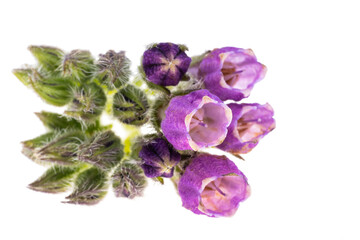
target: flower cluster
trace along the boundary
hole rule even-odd
[[[275,128],[274,111],[268,103],[262,105],[257,103],[237,103],[242,99],[248,97],[255,84],[264,78],[267,68],[258,61],[252,50],[232,47],[227,47],[208,51],[201,55],[190,58],[187,54],[188,48],[184,45],[169,43],[150,44],[142,56],[138,74],[132,79],[130,69],[130,61],[126,56],[124,51],[116,52],[111,50],[95,59],[88,51],[74,50],[69,53],[55,47],[41,46],[32,46],[28,48],[39,62],[37,66],[13,70],[16,77],[24,84],[35,91],[45,102],[57,106],[68,106],[64,114],[46,112],[36,113],[49,132],[38,137],[23,142],[23,153],[35,162],[49,166],[46,172],[28,187],[34,190],[53,193],[64,192],[72,189],[72,193],[66,197],[67,203],[86,204],[96,204],[105,197],[108,188],[111,184],[117,197],[133,198],[142,195],[148,178],[164,184],[164,178],[169,178],[175,185],[185,208],[195,213],[212,217],[231,216],[236,212],[240,203],[250,196],[250,188],[247,178],[228,157],[208,154],[207,149],[214,147],[222,150],[230,156],[238,156],[250,152],[262,138]],[[108,114],[121,123],[125,129],[131,129],[126,139],[122,140],[111,130],[111,126],[103,126],[100,120],[101,114]],[[142,132],[139,126],[146,125],[150,131]]]

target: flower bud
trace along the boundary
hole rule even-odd
[[[91,164],[103,170],[109,170],[118,164],[122,158],[124,154],[123,149],[120,138],[115,135],[111,130],[100,132],[96,133],[93,137],[87,140],[79,146],[78,157],[80,161],[86,162]]]
[[[232,216],[236,211],[238,209],[239,203],[247,199],[250,194],[250,188],[247,182],[247,179],[243,173],[238,169],[234,163],[224,156],[219,156],[207,154],[201,154],[196,156],[186,168],[184,173],[181,177],[178,186],[178,190],[183,203],[183,206],[197,214],[203,214],[211,217]]]
[[[104,92],[101,87],[100,87],[94,83],[88,83],[90,84],[83,85],[79,87],[74,90],[74,97],[67,111],[65,111],[66,114],[80,120],[88,122],[94,122],[101,114],[105,107],[106,100],[106,96]]]
[[[49,72],[59,71],[59,68],[62,62],[63,56],[64,58],[64,53],[61,49],[53,47],[47,46],[29,46],[28,48],[29,50],[34,56],[38,61],[41,69],[42,69]]]
[[[124,160],[115,170],[112,176],[112,184],[114,192],[117,197],[124,197],[132,199],[138,196],[142,196],[144,190],[147,185],[147,181],[143,170],[138,165],[134,163],[130,163],[128,160]]]
[[[172,98],[165,112],[165,117],[161,124],[161,128],[168,141],[178,150],[198,150],[205,147],[217,146],[225,139],[227,132],[227,128],[231,121],[232,117],[231,111],[218,97],[212,94],[207,90],[198,90],[183,96],[179,96]]]
[[[68,132],[65,132],[57,135],[49,142],[41,148],[37,148],[34,153],[34,157],[38,160],[42,162],[47,162],[60,164],[65,165],[74,164],[77,160],[77,152],[80,144],[84,141],[85,137],[82,131],[72,131]]]
[[[125,56],[125,52],[121,51],[117,53],[113,50],[109,50],[106,54],[101,54],[98,61],[99,77],[99,81],[107,86],[111,89],[115,88],[119,88],[128,82],[131,73],[130,68],[131,61]]]
[[[77,129],[81,130],[83,128],[82,127],[81,123],[77,120],[73,118],[63,115],[55,113],[43,111],[39,113],[34,113],[37,115],[44,125],[44,126],[50,130],[56,130],[73,129]]]
[[[173,177],[174,168],[179,161],[181,157],[179,153],[169,144],[165,140],[161,138],[156,138],[145,144],[139,152],[139,156],[142,160],[141,166],[144,171],[146,176],[151,178],[156,177]]]
[[[137,125],[141,125],[147,122],[148,118],[147,114],[149,107],[148,101],[146,96],[144,92],[138,88],[132,85],[128,85],[121,89],[114,95],[113,102],[113,115],[121,122],[128,124]]]
[[[71,77],[76,80],[81,82],[82,81],[86,81],[92,77],[95,72],[96,67],[94,63],[94,59],[89,51],[83,50],[74,50],[67,54],[65,55],[62,64],[62,71],[63,75],[67,77]]]
[[[194,69],[191,70],[192,75],[197,75],[204,81],[205,87],[207,89],[212,93],[218,96],[223,101],[230,99],[233,100],[238,101],[249,96],[252,89],[257,82],[263,79],[266,73],[266,68],[263,64],[259,63],[251,49],[245,50],[245,49],[230,47],[224,47],[226,48],[215,49],[205,56],[199,65],[198,72],[196,74]]]
[[[171,43],[161,43],[152,45],[149,49],[145,51],[143,56],[142,65],[144,71],[146,75],[146,79],[151,82],[158,85],[167,86],[173,86],[177,85],[188,69],[191,61],[191,58],[188,57],[185,52],[186,46],[185,48],[175,44]]]
[[[217,147],[225,151],[230,152],[234,154],[242,154],[250,152],[258,143],[261,139],[275,128],[275,121],[273,117],[274,112],[271,106],[268,104],[261,105],[256,103],[254,104],[237,104],[233,103],[228,105],[233,113],[233,118],[231,123],[228,128],[228,134],[223,143]]]
[[[92,205],[96,204],[102,200],[106,196],[108,187],[107,183],[108,179],[107,174],[103,171],[95,167],[92,167],[80,173],[75,180],[73,192],[65,198],[69,200],[63,203],[77,204]]]
[[[64,166],[54,165],[47,170],[42,176],[28,186],[31,189],[37,191],[49,193],[57,193],[64,192],[70,189],[72,185],[72,181],[73,181],[76,175],[81,169],[79,166]]]

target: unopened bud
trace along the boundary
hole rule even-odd
[[[79,81],[86,81],[93,76],[96,67],[94,63],[94,59],[89,51],[83,50],[74,50],[67,54],[65,55],[62,64],[62,69],[63,75],[67,77],[71,77]]]
[[[113,188],[116,197],[124,197],[132,199],[138,196],[142,196],[144,190],[147,185],[147,181],[143,171],[136,163],[131,163],[126,160],[120,164],[116,169],[112,176]]]
[[[109,50],[106,54],[101,54],[98,61],[99,77],[99,81],[104,84],[108,86],[110,89],[117,88],[121,87],[129,81],[130,73],[131,75],[130,66],[131,62],[125,55],[125,51],[121,51],[117,53],[113,50]]]
[[[64,203],[92,205],[96,204],[102,200],[106,196],[108,187],[107,180],[107,174],[103,171],[95,167],[92,167],[80,173],[75,180],[73,192],[65,198],[69,200]]]
[[[148,102],[146,96],[144,92],[138,88],[132,85],[127,85],[126,87],[121,89],[114,95],[113,104],[113,115],[121,122],[128,124],[137,125],[141,125],[147,122],[148,118],[147,114],[149,107]]]
[[[115,135],[111,130],[107,130],[109,131],[100,132],[96,134],[91,138],[79,146],[79,150],[78,155],[80,161],[86,162],[96,166],[101,169],[105,170],[109,170],[118,164],[122,158],[124,154],[123,149],[120,138]]]
[[[105,107],[106,100],[106,96],[104,92],[101,87],[100,87],[94,83],[83,85],[80,87],[75,89],[73,94],[74,98],[72,102],[71,102],[67,111],[65,111],[66,114],[80,120],[91,122],[94,122],[101,114]]]

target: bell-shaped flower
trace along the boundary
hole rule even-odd
[[[226,138],[222,144],[216,147],[226,151],[230,152],[234,154],[242,154],[250,152],[258,143],[261,138],[262,138],[270,132],[275,128],[275,121],[273,118],[274,112],[272,108],[268,103],[263,105],[257,104],[258,103],[250,104],[237,104],[233,103],[228,105],[232,111],[233,115],[232,121],[228,129],[228,134]]]
[[[178,150],[194,150],[196,151],[202,148],[216,146],[222,143],[226,136],[227,132],[227,128],[231,122],[232,116],[231,110],[216,96],[212,94],[206,89],[194,91],[186,95],[174,97],[170,102],[168,107],[165,112],[165,117],[161,124],[162,131],[169,142]]]
[[[196,75],[204,81],[204,87],[224,101],[229,99],[238,101],[249,96],[252,89],[257,82],[263,79],[266,73],[266,67],[262,64],[258,62],[252,50],[248,49],[247,50],[239,48],[229,47],[215,49],[206,55],[198,66],[198,72],[193,69],[190,71]]]
[[[207,154],[200,154],[192,160],[190,164],[186,168],[184,173],[180,179],[178,186],[178,190],[184,207],[192,211],[197,214],[204,214],[211,217],[231,216],[235,213],[239,206],[240,202],[245,201],[250,194],[250,189],[245,176],[237,167],[233,162],[224,156],[219,156]]]

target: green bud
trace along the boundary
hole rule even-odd
[[[120,138],[115,135],[111,130],[107,130],[109,131],[100,132],[96,134],[92,137],[79,146],[78,156],[80,161],[86,162],[91,164],[103,170],[107,171],[114,167],[119,163],[122,158],[124,154],[123,149]]]
[[[81,120],[88,122],[92,122],[96,121],[101,114],[105,107],[106,100],[106,96],[102,88],[94,83],[90,83],[77,88],[74,91],[74,98],[72,102],[71,102],[67,111],[65,111],[66,114],[75,118]]]
[[[73,118],[63,115],[55,113],[43,111],[39,113],[35,113],[43,123],[49,130],[56,130],[73,129],[77,129],[81,131],[82,127],[81,123],[77,120]]]
[[[29,46],[28,48],[29,50],[34,56],[38,61],[41,68],[47,71],[52,72],[58,70],[59,70],[59,66],[61,65],[64,54],[64,53],[61,49],[53,47],[47,46]]]
[[[69,200],[65,203],[79,204],[92,205],[96,204],[102,200],[106,196],[108,187],[107,180],[107,174],[101,170],[95,167],[92,167],[80,173],[75,180],[73,192],[65,198]]]
[[[22,151],[23,154],[34,161],[39,163],[40,164],[45,164],[42,162],[38,161],[37,157],[36,159],[37,153],[36,155],[37,150],[41,148],[51,141],[56,135],[56,133],[54,132],[49,132],[33,139],[24,141],[22,143],[23,146]]]
[[[77,160],[77,152],[80,145],[85,139],[84,133],[81,131],[69,131],[71,132],[66,132],[56,135],[52,140],[42,147],[35,150],[34,156],[37,160],[47,162],[55,163],[65,165],[74,164]]]
[[[137,196],[141,196],[144,190],[147,185],[147,181],[143,171],[137,164],[128,162],[129,161],[124,161],[116,168],[112,176],[112,184],[114,192],[117,197],[124,197],[132,199]]]
[[[95,71],[96,67],[94,63],[94,59],[89,51],[83,50],[74,50],[67,54],[65,55],[63,60],[62,67],[62,71],[63,75],[67,77],[71,77],[79,81],[86,81],[90,79],[93,75]]]
[[[109,50],[106,54],[100,54],[98,62],[99,76],[98,77],[100,82],[106,85],[111,89],[121,87],[129,81],[130,73],[131,75],[130,66],[131,62],[125,55],[125,51],[121,51],[117,53],[113,50]]]
[[[113,104],[113,115],[121,122],[128,124],[137,125],[141,125],[147,122],[148,118],[147,114],[149,106],[145,93],[143,91],[132,85],[127,85],[126,87],[121,89],[114,95]]]
[[[80,167],[64,166],[55,165],[50,168],[39,178],[28,186],[32,190],[44,192],[49,193],[58,193],[68,191],[71,186],[72,181],[73,182],[74,178],[81,168]]]

